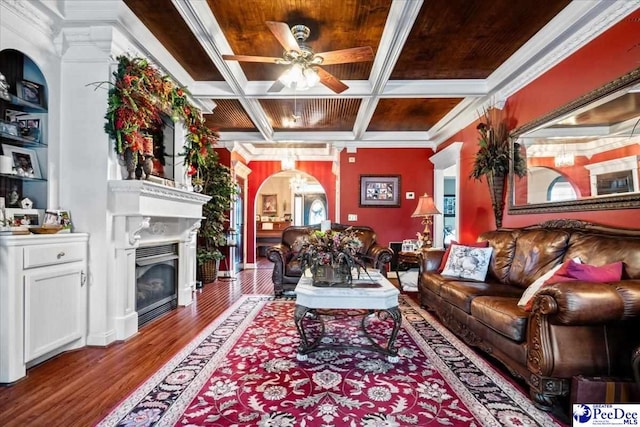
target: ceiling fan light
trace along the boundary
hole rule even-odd
[[[320,78],[316,70],[311,68],[305,68],[304,73],[305,79],[309,87],[314,87],[318,82],[319,84]]]

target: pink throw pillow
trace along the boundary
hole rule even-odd
[[[442,273],[444,269],[448,259],[451,249],[452,245],[460,245],[464,246],[473,247],[485,248],[489,246],[489,242],[487,241],[468,243],[459,243],[454,240],[452,240],[446,250],[444,254],[440,264],[437,270],[438,273]]]
[[[613,263],[601,266],[595,266],[587,264],[582,264],[571,259],[569,259],[562,264],[561,268],[556,271],[552,277],[545,281],[541,288],[557,283],[573,281],[583,281],[599,283],[606,282],[612,282],[621,280],[622,274],[622,262],[618,261]],[[524,308],[525,311],[531,311],[533,302],[533,297]]]

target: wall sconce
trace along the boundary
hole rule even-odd
[[[422,247],[432,247],[433,242],[431,236],[431,232],[430,228],[432,224],[432,216],[441,213],[435,206],[433,199],[425,193],[423,196],[420,196],[416,209],[412,215],[412,217],[422,217],[423,219],[422,223],[425,227],[421,234],[418,232],[419,239],[422,243]]]

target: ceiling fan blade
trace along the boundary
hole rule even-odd
[[[286,23],[273,21],[266,21],[267,26],[287,52],[290,51],[299,51],[300,49],[298,44],[291,31],[289,27]]]
[[[345,63],[360,62],[373,61],[374,57],[373,51],[371,47],[367,46],[368,47],[363,47],[351,48],[339,50],[320,53],[315,54],[315,56],[319,56],[323,58],[322,65],[328,65]]]
[[[221,57],[226,60],[232,60],[244,62],[270,63],[275,63],[277,64],[282,63],[283,59],[275,57],[256,56],[244,55],[227,55],[225,54]]]
[[[341,93],[347,89],[348,89],[348,86],[331,74],[325,70],[320,67],[316,67],[316,69],[320,78],[320,82],[327,87],[336,93]]]
[[[268,92],[280,92],[285,86],[280,80],[276,80],[273,84],[267,91]]]

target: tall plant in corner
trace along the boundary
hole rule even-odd
[[[470,177],[480,181],[485,178],[489,188],[493,211],[497,228],[501,228],[504,208],[506,182],[510,168],[511,160],[513,160],[513,173],[520,177],[526,175],[526,164],[516,144],[512,153],[510,130],[502,110],[494,109],[485,109],[480,117],[481,121],[477,126],[479,147]]]
[[[197,257],[201,270],[211,269],[212,263],[216,263],[224,257],[219,247],[226,246],[226,238],[225,227],[228,220],[228,214],[232,206],[234,198],[237,193],[237,186],[233,179],[230,169],[219,162],[219,158],[216,152],[211,150],[200,166],[199,172],[204,194],[212,197],[203,207],[203,218],[199,232],[197,251]]]

